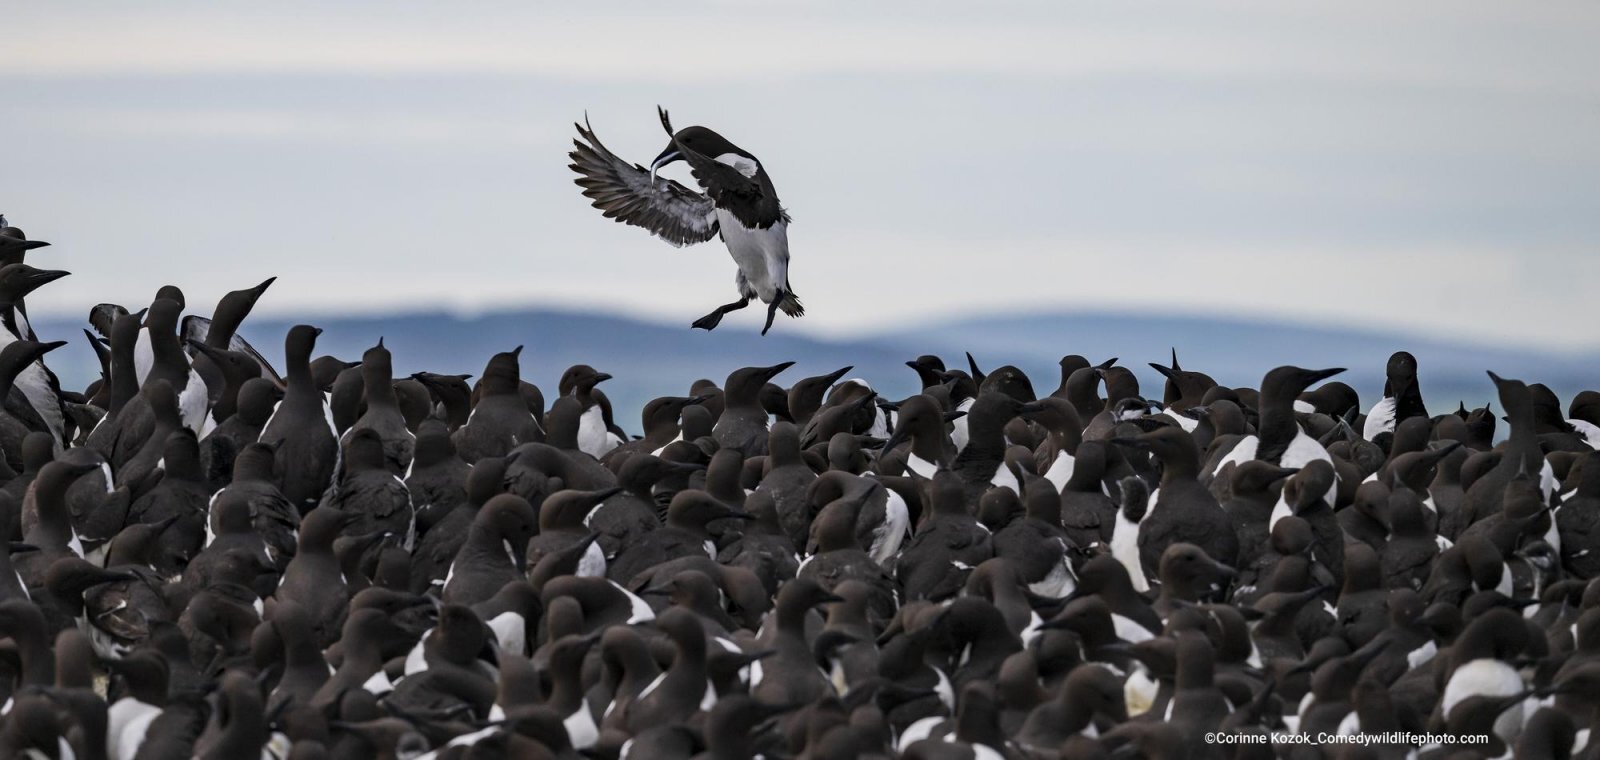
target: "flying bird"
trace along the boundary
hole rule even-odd
[[[727,313],[741,309],[757,298],[768,306],[763,335],[769,331],[777,309],[794,318],[805,313],[789,282],[788,213],[781,205],[772,181],[757,158],[707,127],[693,126],[674,132],[667,111],[657,107],[661,122],[671,140],[647,169],[618,158],[597,139],[587,121],[579,126],[571,168],[581,176],[575,182],[607,218],[646,229],[676,247],[722,238],[737,266],[736,285],[740,300],[718,307],[691,326],[712,331]],[[656,176],[661,167],[685,160],[703,193]]]

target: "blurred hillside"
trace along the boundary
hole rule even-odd
[[[1548,384],[1565,400],[1582,388],[1600,386],[1600,355],[1565,355],[1417,338],[1362,330],[1194,317],[1065,312],[966,319],[844,340],[824,339],[794,332],[795,323],[780,319],[766,339],[757,334],[755,320],[732,317],[711,335],[681,326],[576,311],[518,310],[463,317],[442,313],[304,317],[325,330],[316,352],[354,360],[381,336],[393,353],[397,376],[422,370],[478,374],[491,353],[524,344],[523,376],[551,393],[562,371],[572,363],[588,363],[616,377],[603,386],[618,410],[619,422],[635,433],[639,408],[652,396],[683,393],[699,377],[722,380],[733,368],[792,360],[798,365],[779,378],[784,383],[848,365],[888,397],[900,398],[916,390],[915,376],[903,363],[922,353],[936,353],[953,366],[966,367],[962,352],[971,351],[984,370],[1009,362],[1026,370],[1040,394],[1051,392],[1060,380],[1056,362],[1065,353],[1080,353],[1096,362],[1114,356],[1138,373],[1146,395],[1159,396],[1161,379],[1146,362],[1166,362],[1174,345],[1184,368],[1207,372],[1224,385],[1255,386],[1265,371],[1280,364],[1350,369],[1339,378],[1357,388],[1365,408],[1379,398],[1387,355],[1405,349],[1419,357],[1424,397],[1435,414],[1454,408],[1459,400],[1476,407],[1491,399],[1493,392],[1483,370]],[[72,341],[49,361],[67,388],[80,389],[99,374],[76,320],[42,317],[34,322],[41,337]],[[269,314],[249,318],[242,333],[281,369],[282,337],[292,322]]]

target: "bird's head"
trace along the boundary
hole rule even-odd
[[[716,132],[702,126],[692,126],[674,132],[666,110],[658,108],[663,127],[669,135],[669,142],[666,147],[650,164],[652,182],[661,168],[684,158],[684,152],[689,151],[714,159],[730,163],[743,173],[750,175],[757,164],[753,156],[736,146]]]

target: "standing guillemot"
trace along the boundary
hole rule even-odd
[[[342,435],[341,445],[347,445],[353,434],[363,430],[371,430],[381,442],[383,464],[392,474],[402,477],[409,472],[415,448],[416,438],[403,417],[395,391],[392,367],[392,357],[381,336],[377,345],[364,352],[359,374],[366,401],[366,409]]]
[[[0,326],[0,349],[17,340],[38,341],[37,337],[28,321],[23,303],[24,297],[40,287],[70,274],[57,270],[39,270],[21,262],[0,267]],[[58,451],[66,441],[64,437],[66,423],[58,380],[39,358],[20,369],[15,385],[36,415],[44,422],[55,441],[55,447]],[[15,405],[6,397],[7,406]]]
[[[316,387],[310,369],[310,357],[317,337],[323,331],[310,325],[297,325],[288,332],[285,341],[287,384],[284,398],[263,427],[259,442],[277,445],[275,451],[282,480],[280,487],[292,504],[303,513],[314,507],[341,468],[341,449],[328,404],[321,390]]]
[[[693,126],[674,132],[666,111],[658,108],[661,123],[671,138],[668,147],[646,168],[618,159],[597,138],[587,124],[579,126],[570,168],[582,176],[575,181],[607,218],[647,229],[673,246],[705,242],[720,235],[739,268],[735,283],[741,300],[721,306],[693,323],[693,327],[712,331],[726,313],[746,307],[756,297],[768,305],[763,335],[769,330],[778,309],[795,318],[805,313],[788,280],[789,253],[786,229],[791,219],[780,203],[771,180],[758,159],[708,128]],[[655,174],[661,167],[680,160],[686,161],[705,194],[695,192],[675,181],[658,182]]]
[[[713,436],[720,447],[736,449],[748,457],[767,454],[769,413],[759,403],[759,392],[765,383],[795,363],[791,361],[767,367],[745,367],[731,372],[725,384],[724,404],[713,429]]]
[[[1412,417],[1427,417],[1427,412],[1420,393],[1417,378],[1418,365],[1414,355],[1400,350],[1389,357],[1386,369],[1386,379],[1382,399],[1368,412],[1362,431],[1363,439],[1374,440],[1384,432],[1393,432],[1398,423]]]

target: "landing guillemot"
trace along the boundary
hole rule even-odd
[[[738,266],[736,285],[741,299],[719,307],[693,323],[693,327],[712,331],[726,313],[746,307],[756,297],[768,305],[763,335],[769,330],[778,309],[792,317],[804,316],[804,309],[789,284],[788,213],[782,208],[771,179],[757,158],[710,129],[698,125],[675,131],[665,109],[658,109],[661,122],[670,137],[669,146],[646,168],[620,160],[598,140],[587,123],[577,127],[581,140],[575,140],[571,168],[582,176],[575,181],[607,218],[646,229],[675,247],[704,242],[720,236]],[[686,161],[705,194],[696,192],[675,181],[658,181],[657,170],[678,160]]]

